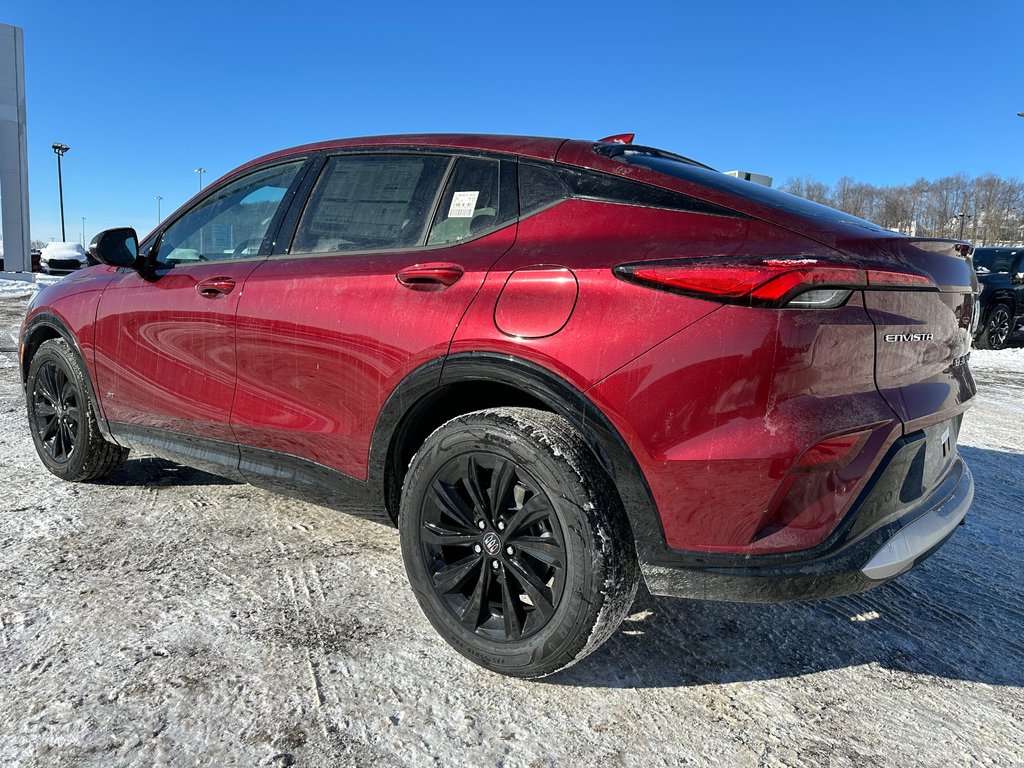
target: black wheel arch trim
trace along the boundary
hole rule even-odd
[[[25,353],[20,363],[20,372],[22,387],[27,396],[28,373],[34,353],[44,341],[32,344],[33,338],[44,328],[54,332],[67,343],[82,362],[88,394],[94,406],[97,425],[104,439],[116,445],[120,445],[111,432],[107,421],[102,411],[102,405],[98,397],[91,376],[91,368],[75,336],[60,317],[50,312],[42,311],[32,317],[22,331],[22,341]]]
[[[667,550],[665,535],[653,497],[642,472],[626,442],[604,414],[583,392],[546,368],[512,355],[483,352],[466,352],[432,360],[407,375],[387,399],[378,417],[371,442],[368,480],[375,495],[379,493],[394,518],[395,498],[388,499],[392,479],[387,473],[393,469],[403,429],[430,405],[431,400],[451,385],[470,383],[476,381],[503,385],[520,390],[564,417],[578,430],[599,463],[615,484],[632,529],[640,561],[659,559]]]

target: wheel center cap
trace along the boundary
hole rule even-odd
[[[499,551],[501,547],[501,543],[499,538],[494,532],[488,532],[483,537],[482,541],[484,548],[489,555],[496,555]]]

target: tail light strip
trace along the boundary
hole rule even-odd
[[[619,265],[612,270],[620,279],[648,287],[731,303],[755,306],[825,308],[838,306],[845,302],[852,290],[869,289],[908,290],[937,290],[935,282],[915,272],[888,268],[864,268],[830,264],[816,259],[775,257],[758,259],[716,258],[643,262]],[[813,300],[798,301],[800,296],[811,292],[816,293]],[[831,289],[831,297],[820,289]]]

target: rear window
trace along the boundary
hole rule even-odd
[[[618,161],[646,168],[661,174],[721,191],[789,213],[817,220],[847,224],[882,232],[887,231],[876,224],[791,194],[726,175],[702,166],[641,150],[635,151],[625,148],[613,157]]]
[[[973,259],[975,270],[980,273],[1009,273],[1015,259],[1022,251],[1014,250],[976,249]]]
[[[559,165],[540,165],[521,162],[519,174],[521,215],[525,216],[535,211],[568,198],[573,198],[612,202],[638,206],[733,217],[744,217],[739,212],[660,187],[633,181],[616,176]]]

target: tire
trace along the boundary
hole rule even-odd
[[[975,341],[975,346],[980,349],[987,349],[998,350],[1003,349],[1006,345],[1012,330],[1012,319],[1009,307],[1004,303],[1000,303],[993,306],[986,318],[982,332]]]
[[[26,395],[29,426],[38,455],[48,470],[64,480],[80,482],[95,480],[111,472],[126,460],[129,451],[105,440],[98,427],[95,406],[91,399],[87,376],[80,360],[64,339],[52,339],[42,343],[31,360],[26,387]]]
[[[559,415],[525,408],[502,408],[475,412],[453,419],[434,431],[413,458],[403,488],[399,519],[400,538],[406,571],[422,610],[439,634],[460,653],[483,667],[515,677],[540,677],[564,669],[592,652],[614,633],[631,606],[640,579],[631,530],[614,488],[578,433]]]

